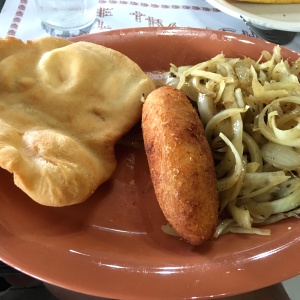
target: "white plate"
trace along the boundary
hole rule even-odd
[[[258,4],[254,3],[240,2],[232,0],[227,1],[225,0],[207,0],[208,3],[217,8],[225,13],[237,18],[241,16],[246,20],[251,22],[252,24],[273,29],[275,29],[300,32],[300,4]]]

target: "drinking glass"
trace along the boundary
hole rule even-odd
[[[88,33],[88,30],[96,19],[97,10],[97,6],[98,0],[35,0],[38,15],[42,22],[44,29],[52,35],[56,36],[63,35],[67,35],[71,36]]]

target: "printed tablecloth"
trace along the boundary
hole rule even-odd
[[[242,21],[226,14],[215,8],[203,0],[152,0],[148,1],[104,0],[99,0],[96,20],[90,29],[90,33],[105,31],[116,29],[138,27],[186,27],[205,28],[235,33],[248,36],[255,36]],[[5,4],[0,15],[0,37],[4,37],[8,35],[23,39],[24,40],[37,38],[43,36],[50,35],[50,32],[46,32],[41,23],[36,11],[34,0],[8,0]],[[286,47],[296,51],[300,51],[300,36],[299,33],[295,40]]]

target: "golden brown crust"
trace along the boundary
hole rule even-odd
[[[85,42],[73,43],[64,39],[47,37],[25,43],[15,38],[0,39],[0,166],[14,174],[15,184],[37,202],[49,206],[63,206],[79,203],[85,200],[95,191],[97,187],[111,176],[116,166],[114,146],[118,139],[132,128],[141,118],[142,107],[141,98],[144,93],[145,97],[155,88],[153,83],[137,64],[121,53],[105,47]]]
[[[151,176],[158,202],[166,218],[177,232],[185,239],[195,246],[202,242],[211,238],[216,228],[218,215],[218,198],[215,171],[211,151],[205,136],[203,127],[198,115],[184,94],[176,89],[169,87],[161,87],[150,94],[144,103],[142,117],[142,125],[145,148],[150,169]]]

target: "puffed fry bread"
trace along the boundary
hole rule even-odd
[[[59,207],[80,203],[88,199],[100,185],[110,178],[114,171],[117,163],[114,150],[115,143],[141,119],[142,109],[141,97],[148,95],[155,87],[151,79],[142,71],[138,65],[121,53],[106,47],[86,42],[73,43],[61,38],[46,37],[25,43],[15,38],[0,39],[0,167],[13,174],[15,184],[35,201],[43,205]]]
[[[211,151],[204,132],[202,124],[198,115],[187,98],[181,91],[165,86],[152,91],[144,102],[142,113],[142,125],[144,144],[156,197],[161,208],[167,220],[178,234],[193,245],[197,245],[211,238],[214,234],[218,218],[218,202],[217,183]]]

